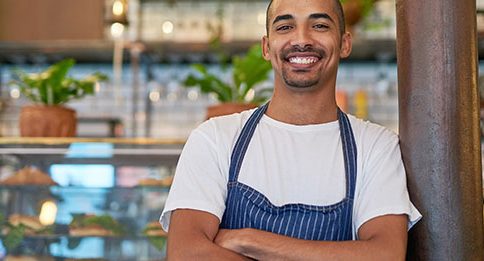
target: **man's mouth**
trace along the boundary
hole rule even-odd
[[[287,59],[291,64],[304,65],[308,65],[313,64],[319,61],[320,59],[319,57],[311,56],[292,56],[294,57],[290,57]]]
[[[318,48],[308,47],[303,48],[295,46],[288,49],[283,50],[280,57],[284,61],[294,68],[306,70],[311,68],[321,61],[325,56],[324,50]]]

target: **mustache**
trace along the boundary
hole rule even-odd
[[[287,56],[294,53],[312,53],[316,54],[321,58],[325,56],[325,51],[321,49],[317,48],[315,48],[312,46],[305,46],[303,47],[295,45],[296,46],[292,46],[289,48],[285,49],[281,52],[280,57],[282,59],[286,59]]]

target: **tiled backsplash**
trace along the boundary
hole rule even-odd
[[[197,88],[188,89],[182,86],[183,79],[192,71],[190,65],[154,65],[152,69],[153,80],[148,81],[146,75],[146,67],[140,69],[137,107],[135,111],[133,105],[133,76],[128,66],[123,69],[122,86],[115,86],[111,76],[111,81],[102,85],[95,96],[89,96],[81,100],[70,102],[68,106],[75,108],[81,118],[110,118],[119,119],[124,127],[124,136],[128,137],[137,136],[147,136],[161,138],[186,138],[193,129],[205,119],[205,108],[209,105],[217,102],[214,98],[200,93]],[[345,92],[348,99],[349,113],[355,113],[357,106],[361,106],[361,99],[366,99],[367,107],[367,119],[384,125],[397,131],[398,115],[396,64],[360,63],[344,63],[340,66],[337,86],[338,90]],[[15,86],[6,86],[10,78],[12,66],[2,66],[2,76],[1,97],[5,104],[0,116],[0,136],[18,136],[17,120],[21,106],[29,103],[24,97],[17,98],[18,92]],[[97,71],[112,75],[112,65],[82,64],[74,67],[71,74],[76,77],[81,77]],[[106,124],[79,124],[79,135],[106,135]],[[224,71],[218,66],[214,65],[209,69],[230,81],[230,70]],[[47,66],[23,66],[22,69],[36,73]],[[263,86],[271,86],[272,79]]]

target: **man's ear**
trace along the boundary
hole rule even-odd
[[[351,33],[347,32],[345,32],[342,36],[341,44],[340,57],[341,58],[347,58],[350,54],[352,50],[352,37]]]
[[[268,36],[263,36],[262,41],[261,39],[262,54],[264,59],[268,61],[270,60],[269,49],[270,51],[269,44]]]

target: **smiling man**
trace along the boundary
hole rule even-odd
[[[162,226],[169,231],[167,257],[171,260],[241,260],[247,259],[290,260],[404,260],[407,241],[407,230],[422,217],[409,200],[404,168],[396,135],[383,127],[360,120],[339,110],[335,100],[335,88],[339,61],[351,53],[351,35],[345,31],[342,7],[338,0],[275,0],[270,3],[267,12],[267,36],[262,38],[263,56],[272,63],[274,71],[274,93],[270,102],[260,108],[209,120],[192,132],[180,158],[174,182],[161,217]]]

